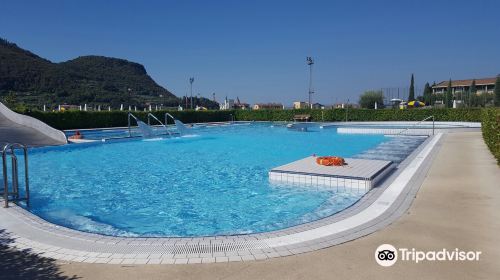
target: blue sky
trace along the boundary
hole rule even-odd
[[[294,100],[307,100],[308,70],[305,58],[311,55],[315,60],[313,82],[316,93],[312,100],[327,104],[349,99],[357,101],[363,90],[392,87],[408,87],[411,73],[415,73],[416,86],[422,87],[424,83],[452,79],[491,77],[500,74],[500,1],[383,1],[124,1],[24,1],[0,0],[0,36],[56,63],[84,55],[102,55],[123,58],[144,64],[149,74],[160,84],[179,96],[186,94],[189,88],[188,77],[195,76],[194,93],[210,98],[214,91],[219,101],[227,95],[250,103],[263,102],[282,102],[289,107]]]

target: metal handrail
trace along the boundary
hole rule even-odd
[[[5,208],[9,207],[8,206],[8,202],[9,194],[13,195],[15,200],[26,200],[26,206],[29,207],[29,182],[28,159],[28,150],[26,145],[18,143],[11,143],[3,146],[2,153],[3,170],[4,190],[3,194],[4,198]],[[25,169],[25,190],[26,198],[22,199],[19,198],[18,168],[18,162],[17,157],[15,154],[15,148],[22,148],[24,153]],[[12,188],[13,192],[9,193],[8,177],[7,172],[7,155],[10,149],[11,158],[12,162]]]
[[[435,117],[432,115],[431,115],[416,123],[411,126],[410,126],[398,133],[398,135],[399,135],[405,132],[419,124],[432,118],[432,135],[434,135],[435,129]]]
[[[169,117],[173,120],[175,127],[176,125],[177,131],[180,133],[178,134],[182,135],[184,130],[184,133],[186,128],[187,130],[187,127],[179,120],[178,120],[170,114],[169,113],[165,113],[165,124],[169,123],[168,122],[168,117]]]
[[[168,117],[170,117],[174,122],[175,125],[175,120],[176,120],[172,115],[167,112],[167,114],[166,112],[164,116],[165,120],[165,126],[168,122]]]
[[[169,136],[172,136],[170,131],[168,130],[166,125],[163,123],[155,116],[152,113],[148,113],[147,118],[148,116],[148,125],[152,125],[150,123],[150,118],[152,117],[154,119],[164,127],[166,131]]]
[[[131,119],[130,119],[131,117],[135,119],[136,123],[138,122],[137,116],[136,118],[131,112],[128,112],[128,125],[129,137],[132,137],[131,130]]]

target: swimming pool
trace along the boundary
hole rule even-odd
[[[255,233],[277,230],[319,219],[336,213],[350,206],[360,199],[362,194],[314,189],[304,187],[270,184],[268,178],[268,171],[272,168],[313,154],[326,155],[353,156],[389,140],[384,135],[355,135],[337,134],[335,130],[319,130],[306,133],[288,130],[285,126],[274,126],[268,123],[226,126],[194,130],[196,134],[178,138],[137,140],[71,145],[33,149],[30,153],[31,212],[53,223],[79,230],[107,235],[152,237],[167,236],[204,236]]]

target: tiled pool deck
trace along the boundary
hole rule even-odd
[[[45,257],[76,262],[122,264],[173,264],[204,263],[258,260],[303,253],[329,247],[355,239],[381,229],[402,215],[409,207],[421,183],[439,144],[441,133],[429,138],[395,169],[381,185],[368,192],[358,203],[335,215],[313,222],[278,231],[256,234],[191,238],[130,238],[114,237],[82,232],[51,224],[17,206],[0,209],[0,219],[5,232],[13,242],[8,245],[21,249],[28,249]]]

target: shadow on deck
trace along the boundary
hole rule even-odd
[[[20,250],[16,250],[8,245],[14,241],[11,237],[9,233],[0,228],[0,278],[4,280],[13,279],[34,279],[67,280],[80,279],[75,275],[69,277],[62,274],[55,260],[43,257],[30,251],[30,249]]]

